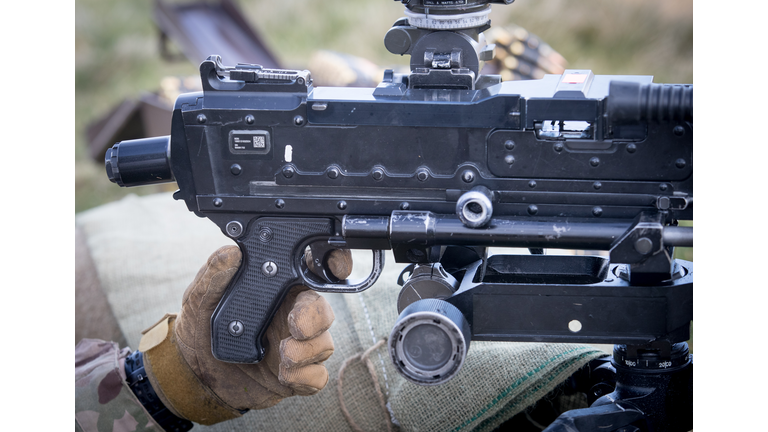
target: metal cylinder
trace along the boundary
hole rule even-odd
[[[409,305],[421,299],[433,298],[442,299],[449,297],[458,289],[459,283],[453,276],[446,272],[440,263],[434,263],[423,265],[417,265],[399,293],[397,303],[398,312],[402,312]]]
[[[634,124],[642,122],[673,122],[692,121],[693,113],[693,85],[665,84],[642,84],[634,82],[611,81],[609,88],[609,95],[607,99],[607,110],[608,120],[612,123],[625,123]]]
[[[116,144],[105,153],[105,166],[109,180],[123,187],[129,187],[175,181],[170,164],[170,136],[158,137],[123,141]]]
[[[462,195],[457,202],[456,209],[457,215],[464,225],[470,228],[479,228],[488,224],[491,220],[493,212],[492,197],[490,190],[483,186],[478,186],[467,192]]]
[[[471,338],[469,324],[458,308],[443,300],[435,299],[424,299],[413,303],[403,310],[389,337],[389,350],[391,358],[398,372],[409,381],[421,385],[439,385],[453,378],[461,369],[468,351]]]
[[[669,246],[692,247],[693,245],[693,228],[691,227],[671,226],[663,227],[662,238],[665,245]]]

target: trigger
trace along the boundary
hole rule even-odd
[[[305,252],[304,262],[311,273],[329,283],[339,283],[340,279],[333,275],[328,266],[328,260],[332,251],[336,249],[326,242],[316,242],[309,245]]]

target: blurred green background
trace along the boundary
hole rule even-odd
[[[491,19],[494,27],[516,24],[538,36],[566,58],[571,68],[591,69],[598,74],[621,74],[654,75],[656,82],[693,83],[693,0],[518,0],[510,6],[494,5]],[[88,124],[103,116],[125,98],[138,97],[142,92],[158,90],[162,77],[196,75],[198,65],[187,61],[167,62],[160,57],[159,32],[152,19],[153,0],[76,0],[76,94],[75,211],[79,212],[119,198],[129,193],[142,194],[174,189],[175,185],[149,186],[127,189],[118,187],[107,180],[102,166],[88,157],[85,131]],[[403,5],[391,0],[236,0],[246,19],[256,30],[285,67],[305,68],[312,53],[323,48],[365,58],[383,66],[407,65],[408,58],[391,55],[383,46],[383,36],[395,21],[403,15]]]

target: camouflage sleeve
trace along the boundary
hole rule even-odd
[[[117,432],[144,431],[163,432],[162,428],[157,425],[135,396],[126,382],[125,368],[125,357],[131,353],[129,348],[120,349],[116,343],[92,339],[82,339],[75,348],[75,389],[76,393],[75,408],[76,432],[97,432],[112,431]]]

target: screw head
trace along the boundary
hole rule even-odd
[[[334,167],[335,168],[330,168],[327,172],[327,176],[332,179],[334,179],[338,178],[340,173],[338,169]]]
[[[626,151],[629,153],[635,153],[637,149],[636,145],[633,143],[631,143],[626,146]]]
[[[278,270],[277,266],[274,262],[270,261],[266,261],[262,266],[262,271],[265,276],[269,277],[273,277],[277,274]]]
[[[238,164],[233,164],[230,168],[230,172],[234,175],[239,175],[242,171],[242,167]]]
[[[233,320],[235,321],[230,322],[228,326],[228,330],[231,335],[237,337],[242,335],[244,331],[244,327],[243,323],[237,320]]]
[[[371,174],[373,179],[377,181],[381,180],[383,177],[384,173],[382,169],[377,169],[374,169]]]
[[[305,122],[305,120],[303,116],[298,115],[294,117],[294,124],[297,126],[302,126]]]
[[[217,198],[213,199],[213,205],[216,207],[221,207],[223,204],[223,200],[220,198]]]
[[[666,191],[668,189],[668,185],[665,183],[663,183],[659,185],[659,189],[662,191]]]
[[[506,164],[510,165],[514,164],[515,160],[515,159],[513,155],[507,155],[504,159],[504,160]]]
[[[342,200],[337,203],[337,208],[340,210],[344,210],[347,208],[347,204],[346,202]]]
[[[537,186],[537,182],[535,180],[531,180],[530,182],[529,180],[528,186],[533,189],[534,188]]]
[[[469,183],[473,182],[475,178],[475,174],[470,170],[467,170],[463,172],[461,177],[462,179],[465,183]]]
[[[400,207],[401,210],[409,210],[410,208],[410,204],[407,202],[402,202],[399,207]]]
[[[674,135],[679,136],[683,136],[685,132],[685,131],[683,127],[679,125],[678,125],[674,127],[673,130]]]
[[[206,123],[207,119],[207,117],[203,114],[199,114],[196,118],[196,119],[199,124],[203,124]]]
[[[255,118],[254,116],[249,114],[245,118],[245,122],[249,125],[250,125],[254,124],[255,120]]]
[[[237,221],[231,221],[225,227],[227,235],[233,238],[237,238],[241,236],[243,232],[243,227],[241,223]]]
[[[532,204],[533,205],[529,205],[527,211],[530,215],[534,215],[538,213],[538,208],[537,206]]]
[[[424,181],[428,180],[429,176],[429,173],[425,170],[422,169],[417,172],[416,176],[418,180],[423,182]]]
[[[557,152],[561,152],[564,148],[564,144],[558,142],[554,144],[553,149]]]
[[[279,209],[281,209],[285,207],[285,201],[282,199],[277,199],[275,202],[275,207]]]
[[[283,176],[287,178],[291,178],[295,173],[295,172],[294,168],[290,166],[287,166],[283,168],[282,171]]]
[[[504,144],[506,150],[513,150],[515,147],[515,142],[512,140],[506,140]]]
[[[593,183],[593,188],[596,190],[600,190],[602,186],[601,182],[597,181]]]
[[[652,251],[653,243],[649,238],[645,237],[641,237],[641,238],[635,241],[634,247],[637,252],[643,255],[647,255]]]
[[[592,157],[589,162],[592,167],[597,167],[600,163],[600,162],[599,158],[595,157]]]
[[[676,167],[682,169],[683,167],[684,169],[687,164],[685,160],[681,158],[679,159],[677,159],[675,163]]]
[[[603,211],[601,207],[594,207],[592,211],[592,214],[596,217],[600,217],[603,213]]]

